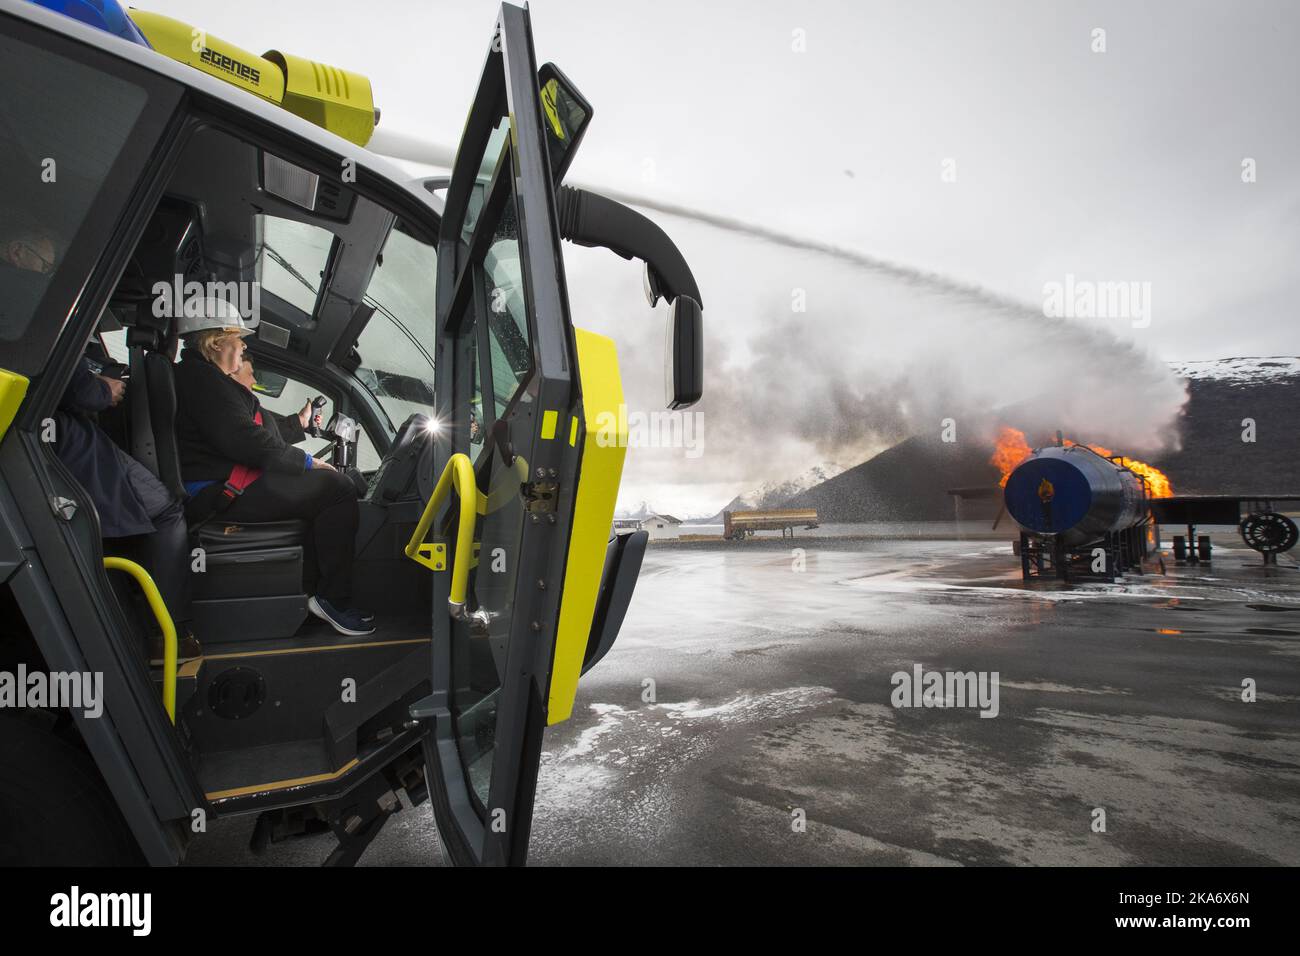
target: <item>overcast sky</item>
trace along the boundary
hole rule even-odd
[[[531,5],[538,59],[557,62],[595,105],[595,118],[569,179],[639,193],[818,239],[970,283],[1041,310],[1045,284],[1066,279],[1150,282],[1150,323],[1104,322],[1105,330],[1159,360],[1300,353],[1300,50],[1300,4],[1280,2],[933,2],[762,2],[538,0]],[[458,139],[498,6],[495,0],[331,2],[324,0],[138,0],[144,8],[176,16],[257,53],[273,47],[364,72],[373,80],[383,126],[449,145]],[[660,218],[696,266],[711,330],[743,361],[772,307],[789,309],[790,286],[762,281],[801,259],[770,246]],[[586,289],[607,291],[603,268],[633,295],[637,276],[620,260],[584,252],[570,266],[575,317],[596,312],[598,328],[624,305],[578,302]],[[752,476],[712,473],[717,495]],[[633,299],[624,307],[627,323],[646,322],[649,310]],[[783,461],[755,480],[802,471]],[[1242,182],[1242,162],[1254,159],[1257,182]],[[1096,29],[1105,30],[1105,52],[1094,52]]]

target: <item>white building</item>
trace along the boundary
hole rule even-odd
[[[671,515],[649,514],[637,517],[615,518],[613,524],[615,531],[627,531],[646,530],[651,540],[679,539],[683,522],[679,519]]]
[[[651,540],[670,539],[676,539],[680,537],[682,521],[671,515],[651,514],[641,519],[641,528],[647,531]]]

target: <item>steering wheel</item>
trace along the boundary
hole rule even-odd
[[[392,458],[403,457],[409,453],[421,442],[426,438],[429,432],[429,417],[421,413],[412,413],[399,428],[390,449],[385,457]]]

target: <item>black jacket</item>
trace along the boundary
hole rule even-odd
[[[87,360],[83,358],[60,401],[55,424],[55,451],[92,500],[98,513],[103,536],[111,538],[148,534],[156,530],[143,500],[130,480],[130,463],[127,457],[98,426],[92,415],[111,407],[111,396],[108,386],[93,373]]]
[[[177,401],[176,429],[183,481],[226,480],[236,463],[272,472],[291,474],[305,472],[306,452],[286,442],[283,424],[263,412],[264,425],[256,425],[252,418],[259,407],[256,396],[194,350],[186,348],[175,370]]]
[[[277,430],[283,440],[288,444],[295,444],[305,440],[307,435],[297,414],[281,414],[261,406],[259,401],[258,405],[263,415],[264,424]]]

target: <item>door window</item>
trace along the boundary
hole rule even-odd
[[[146,87],[91,65],[104,58],[90,51],[75,60],[56,51],[68,43],[58,40],[49,50],[19,38],[34,32],[5,16],[5,32],[0,34],[0,197],[0,365],[30,376],[40,370],[47,344],[56,337],[85,276],[94,263],[154,144],[157,118],[147,110],[151,94]],[[33,324],[44,311],[51,322]]]
[[[457,678],[453,688],[453,714],[459,730],[458,740],[473,792],[487,806],[495,739],[496,695],[502,687],[512,626],[521,537],[526,516],[518,490],[520,479],[513,466],[507,465],[499,453],[489,457],[482,489],[491,504],[480,521],[480,561],[472,576],[473,595],[482,613],[483,626],[455,628],[452,641],[452,666]],[[519,263],[519,252],[513,196],[502,211],[483,263],[472,267],[480,270],[486,308],[491,404],[485,409],[479,343],[483,341],[475,321],[468,330],[473,384],[469,409],[471,457],[477,459],[485,445],[484,434],[517,397],[531,368],[531,354]]]

